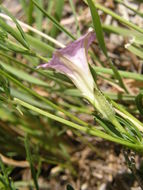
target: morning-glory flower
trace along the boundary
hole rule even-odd
[[[61,49],[56,51],[53,56],[52,60],[48,63],[41,65],[38,67],[47,68],[52,68],[59,72],[60,72],[66,75],[72,80],[75,85],[81,92],[84,97],[87,98],[93,99],[94,98],[93,94],[94,88],[94,81],[92,75],[91,75],[87,59],[87,55],[88,49],[92,42],[94,41],[95,37],[95,33],[91,32],[88,33],[77,40],[72,43],[71,43],[64,48]]]
[[[87,55],[89,47],[93,41],[94,41],[96,36],[94,32],[90,32],[85,35],[81,37],[77,40],[67,45],[66,47],[56,51],[53,56],[52,60],[48,63],[39,66],[38,69],[39,67],[46,68],[50,68],[55,69],[55,70],[64,74],[70,78],[75,85],[80,91],[83,97],[93,104],[96,108],[104,117],[109,119],[112,114],[112,116],[114,115],[112,107],[110,105],[106,99],[98,89],[95,83],[92,75],[89,68]]]

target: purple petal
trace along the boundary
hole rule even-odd
[[[74,56],[80,48],[85,48],[85,49],[86,52],[93,41],[94,41],[96,36],[94,32],[90,32],[85,35],[81,37],[77,40],[67,45],[68,46],[64,48],[59,50],[59,52],[63,53],[61,54],[66,54],[72,56]],[[87,42],[87,46],[85,47],[85,42]]]
[[[95,37],[95,33],[91,32],[89,32],[89,33],[83,36],[77,40],[69,44],[64,48],[56,51],[53,56],[52,60],[50,62],[39,66],[38,68],[42,67],[43,68],[52,68],[58,71],[68,75],[72,73],[73,71],[70,65],[64,64],[60,59],[60,55],[64,57],[69,60],[69,61],[73,63],[73,65],[77,65],[79,69],[88,70],[88,66],[87,59],[86,55],[89,47],[92,42],[94,41]]]

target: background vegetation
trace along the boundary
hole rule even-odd
[[[142,139],[142,120],[143,110],[142,105],[143,87],[142,64],[143,55],[142,51],[143,39],[143,29],[138,23],[134,23],[130,18],[128,20],[118,13],[118,6],[122,6],[122,10],[131,11],[131,17],[137,16],[142,19],[143,15],[140,9],[142,2],[138,1],[130,1],[138,7],[134,8],[129,4],[121,0],[109,1],[105,2],[88,0],[86,1],[60,0],[51,0],[47,1],[41,0],[21,0],[15,1],[16,5],[7,6],[6,1],[2,1],[0,7],[0,158],[0,189],[10,190],[21,189],[61,189],[65,188],[72,190],[71,186],[66,184],[70,183],[75,189],[100,189],[104,184],[104,188],[111,189],[110,183],[117,174],[118,169],[124,168],[124,172],[128,171],[124,164],[124,157],[133,174],[129,173],[123,177],[123,181],[128,177],[127,181],[122,189],[128,189],[124,186],[142,186],[141,157],[143,148]],[[51,70],[47,70],[37,69],[37,66],[50,60],[54,51],[77,39],[88,31],[89,28],[93,28],[96,33],[97,38],[91,47],[89,53],[89,60],[92,74],[99,87],[107,98],[113,105],[117,111],[117,120],[126,128],[126,133],[121,136],[111,125],[110,121],[106,121],[97,111],[82,98],[80,92],[66,76]],[[106,166],[119,158],[115,172],[111,171],[115,166],[108,167],[112,180],[103,174],[106,169],[101,167],[104,162]],[[104,171],[99,175],[93,174],[91,179],[86,177],[99,170]],[[97,166],[91,172],[89,169],[93,163]],[[129,150],[123,149],[121,145],[125,145]],[[137,150],[137,156],[132,150]],[[106,140],[117,143],[113,144]],[[115,190],[119,188],[113,186]]]

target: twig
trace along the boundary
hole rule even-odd
[[[10,158],[8,158],[0,153],[0,157],[4,164],[10,165],[18,167],[25,168],[29,167],[29,163],[26,161],[17,161]]]

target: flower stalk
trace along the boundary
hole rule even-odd
[[[122,133],[126,132],[124,128],[122,127],[118,121],[115,116],[115,112],[111,104],[107,101],[105,97],[100,91],[95,83],[92,75],[89,68],[87,55],[88,53],[88,49],[91,44],[95,39],[95,37],[96,37],[94,32],[90,32],[88,33],[77,40],[71,43],[64,48],[56,51],[53,56],[52,60],[48,63],[39,66],[38,68],[42,67],[43,68],[51,68],[68,76],[80,91],[83,97],[87,99],[99,112],[104,118],[108,120],[116,127],[118,131]]]

